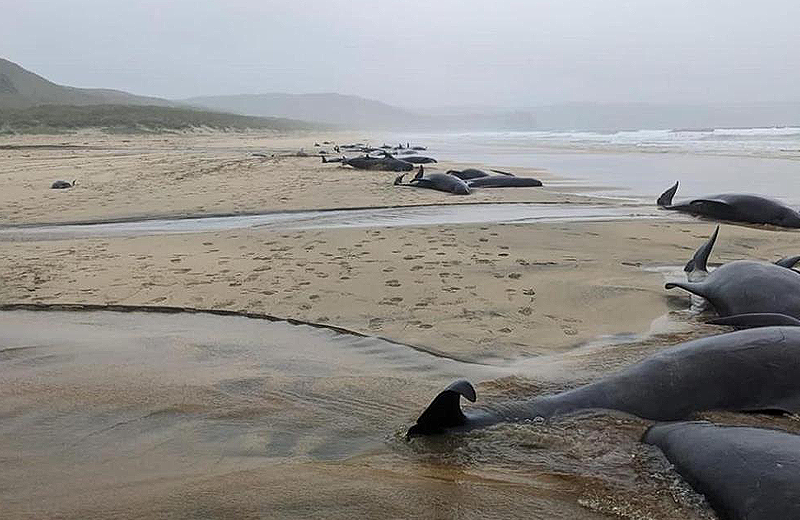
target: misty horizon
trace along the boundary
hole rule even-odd
[[[284,92],[296,94],[333,92],[378,100],[396,106],[416,108],[451,106],[529,107],[568,103],[744,104],[800,101],[795,87],[800,81],[800,37],[795,28],[800,4],[783,0],[732,6],[720,1],[702,5],[688,1],[656,1],[635,5],[619,0],[600,4],[585,0],[556,5],[544,2],[505,1],[490,7],[475,3],[384,2],[380,3],[318,2],[290,5],[278,2],[192,3],[184,0],[163,5],[152,0],[136,4],[85,0],[67,5],[16,3],[5,8],[9,14],[4,49],[5,57],[57,83],[80,87],[112,88],[143,95],[177,99],[206,96]]]

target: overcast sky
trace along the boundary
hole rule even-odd
[[[800,0],[510,0],[500,1],[444,0],[364,1],[360,0],[280,1],[248,0],[209,1],[193,0],[0,0],[0,55],[58,83],[76,86],[117,88],[139,94],[178,98],[201,95],[277,92],[335,92],[358,95],[410,107],[468,104],[503,106],[531,106],[569,101],[709,102],[800,101]]]

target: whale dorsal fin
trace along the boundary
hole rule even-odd
[[[679,184],[676,180],[676,183],[662,194],[657,200],[657,205],[659,206],[666,207],[672,205],[672,201],[674,196],[677,191]]]
[[[782,267],[791,268],[800,261],[800,255],[797,256],[785,257],[773,263]]]
[[[437,395],[417,420],[416,424],[408,430],[407,437],[430,434],[441,433],[447,428],[463,425],[466,420],[460,406],[460,400],[462,396],[472,402],[476,401],[476,394],[473,386],[466,380],[462,379],[452,383]]]
[[[743,328],[749,328],[775,326],[800,326],[800,320],[788,315],[777,313],[746,313],[717,318],[709,321],[708,323],[718,325],[725,325]]]
[[[696,270],[707,271],[707,262],[718,235],[719,229],[719,225],[718,225],[708,241],[698,248],[693,257],[693,258],[688,261],[684,268],[684,272],[691,272]]]

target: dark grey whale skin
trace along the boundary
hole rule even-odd
[[[792,269],[771,263],[745,260],[739,260],[724,264],[709,274],[705,279],[695,282],[671,282],[664,286],[669,289],[677,287],[707,299],[721,317],[744,316],[752,314],[766,314],[781,315],[800,320],[800,273]]]
[[[504,175],[491,175],[486,177],[475,178],[467,181],[468,186],[471,188],[526,187],[538,187],[542,186],[542,182],[536,179],[528,177],[520,177]]]
[[[399,186],[407,186],[432,189],[449,193],[463,195],[467,195],[471,193],[470,189],[464,181],[456,177],[439,173],[435,173],[427,175],[424,174],[424,167],[420,166],[418,172],[412,180],[407,183],[402,183],[404,175],[399,176],[394,180],[394,185]]]
[[[695,199],[677,204],[672,204],[672,199],[678,187],[677,182],[657,199],[657,204],[661,207],[668,210],[675,210],[695,215],[721,220],[759,224],[770,224],[775,226],[791,228],[800,228],[800,213],[778,201],[757,195],[745,194],[720,194]]]
[[[751,427],[719,426],[704,422],[681,422],[654,425],[643,435],[643,442],[657,446],[674,466],[676,470],[695,490],[704,495],[722,520],[767,520],[800,518],[800,436],[782,431]]]
[[[434,158],[416,155],[412,155],[408,156],[403,156],[401,160],[407,162],[414,164],[424,164],[437,163],[438,161]]]
[[[399,172],[404,171],[411,171],[414,167],[411,163],[396,159],[392,157],[383,157],[379,158],[365,157],[355,157],[357,158],[346,159],[342,161],[342,165],[348,165],[358,169]]]
[[[696,412],[714,410],[741,411],[776,410],[793,413],[800,411],[800,327],[767,327],[739,331],[698,339],[668,348],[602,380],[561,393],[469,410],[465,414],[460,407],[460,396],[475,401],[475,389],[465,380],[456,381],[439,394],[408,431],[408,437],[479,428],[503,422],[518,422],[539,417],[546,418],[589,409],[616,410],[654,421],[673,421],[686,419]]]
[[[482,170],[471,168],[463,170],[448,170],[446,174],[455,176],[465,181],[479,178],[491,176],[492,175]],[[514,175],[510,173],[497,170],[489,170],[495,173],[499,174],[513,177]]]
[[[438,173],[434,173],[418,179],[412,179],[411,183],[414,183],[420,187],[433,189],[446,192],[465,195],[471,193],[469,188],[461,179],[444,174]]]

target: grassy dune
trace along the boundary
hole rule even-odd
[[[145,133],[209,129],[227,131],[240,131],[250,129],[285,131],[319,129],[319,125],[296,120],[280,118],[245,116],[225,113],[156,106],[97,105],[81,106],[59,105],[42,105],[21,109],[0,109],[0,133],[8,134],[21,133],[58,133],[90,128],[97,128],[108,132],[133,133]]]

